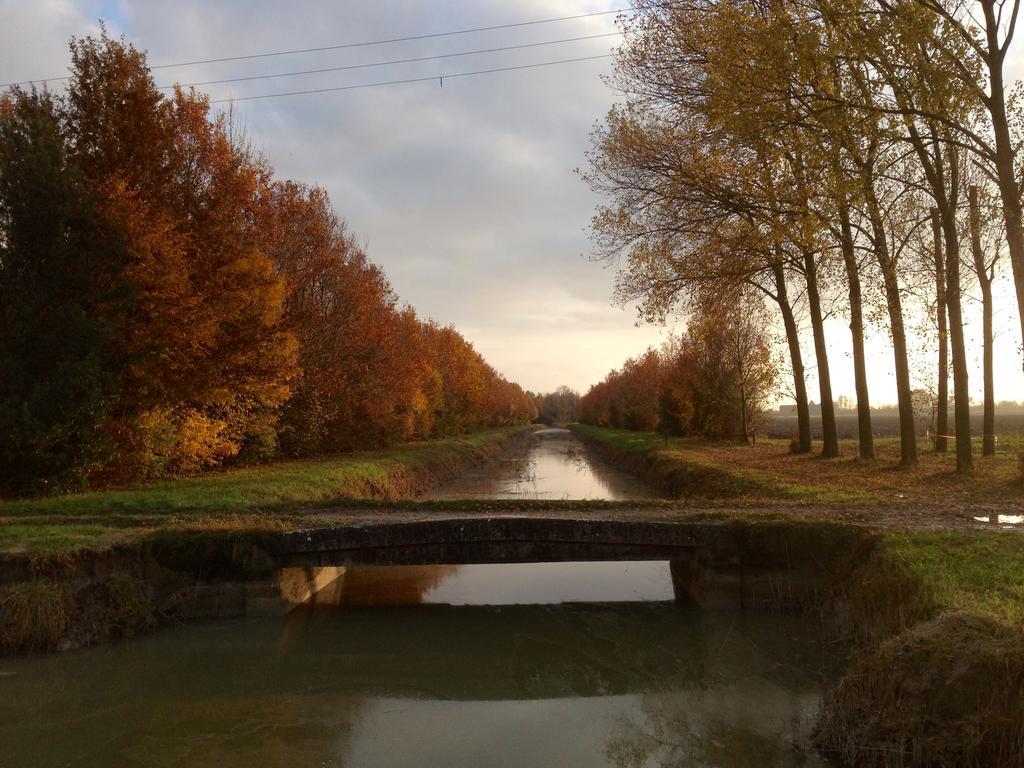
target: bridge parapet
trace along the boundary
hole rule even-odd
[[[277,537],[273,553],[282,565],[439,564],[552,562],[599,560],[669,560],[692,557],[705,543],[704,527],[675,523],[529,517],[473,517],[394,523],[376,523],[291,531]]]

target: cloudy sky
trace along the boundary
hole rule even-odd
[[[635,326],[633,309],[611,306],[614,271],[591,261],[587,227],[597,200],[573,172],[585,163],[590,131],[616,98],[600,78],[611,69],[608,58],[468,77],[450,77],[458,73],[604,55],[616,44],[613,36],[511,50],[335,72],[202,86],[216,100],[427,77],[441,80],[236,102],[234,109],[257,147],[271,159],[279,176],[324,185],[341,215],[386,272],[403,301],[443,324],[453,324],[501,371],[527,388],[545,391],[565,383],[582,391],[628,357],[663,339],[664,329]],[[607,11],[626,3],[600,0],[429,0],[351,0],[118,2],[114,0],[0,0],[0,83],[50,77],[66,72],[68,37],[96,32],[99,19],[148,53],[152,65],[424,35]],[[613,14],[571,20],[298,55],[154,69],[158,84],[187,83],[424,57],[614,33]],[[997,398],[1024,399],[1010,290],[1004,284],[999,315]],[[870,342],[873,401],[895,400],[890,351],[881,332]],[[834,394],[854,394],[845,323],[836,319],[831,329]],[[973,375],[972,390],[980,395],[980,375]],[[966,311],[981,314],[974,303]]]

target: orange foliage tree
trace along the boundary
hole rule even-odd
[[[265,163],[239,141],[226,117],[211,118],[206,98],[178,90],[168,99],[156,88],[141,52],[104,34],[72,42],[72,74],[62,112],[70,159],[101,197],[101,212],[120,237],[130,258],[120,276],[131,299],[115,322],[116,342],[126,359],[110,429],[118,449],[117,473],[134,476],[197,470],[236,455],[247,442],[270,449],[273,443],[272,413],[290,394],[289,382],[296,372],[296,342],[281,326],[285,286],[261,248],[256,222],[270,173]]]
[[[695,434],[710,438],[737,438],[745,440],[759,428],[766,404],[776,392],[778,365],[762,304],[755,296],[741,293],[735,301],[721,303],[708,299],[699,301],[683,336],[669,339],[659,350],[649,349],[641,356],[629,360],[588,391],[580,400],[576,411],[580,421],[594,425],[642,431],[658,431],[666,436]]]
[[[10,136],[0,209],[15,212],[0,237],[18,248],[6,258],[14,267],[38,268],[40,254],[58,251],[91,298],[83,306],[86,323],[61,314],[59,326],[91,341],[72,351],[50,345],[45,367],[55,374],[87,361],[95,385],[87,392],[63,386],[68,402],[14,380],[0,392],[0,416],[17,426],[17,438],[0,435],[0,462],[29,468],[28,475],[60,475],[63,488],[87,475],[101,482],[195,471],[221,464],[387,445],[396,441],[455,435],[487,427],[527,422],[537,414],[531,397],[495,372],[457,331],[424,321],[400,303],[382,270],[371,263],[333,210],[325,190],[275,178],[269,163],[249,148],[228,115],[212,113],[207,97],[178,88],[167,97],[156,87],[142,52],[103,33],[71,42],[72,72],[65,96],[11,93],[0,100],[0,136]],[[73,237],[56,237],[54,227],[32,227],[34,202],[17,191],[48,185],[65,196],[47,215]],[[0,282],[25,293],[25,319],[52,301],[58,283],[18,279],[13,271]],[[61,452],[49,435],[67,431],[72,406],[82,414],[75,429],[102,433],[94,451]],[[43,322],[15,319],[0,340],[4,349],[29,350],[39,346]],[[35,140],[40,162],[13,162]],[[45,490],[56,485],[25,476],[18,487]],[[17,136],[30,128],[40,135],[24,142]]]
[[[299,339],[301,372],[294,396],[284,408],[281,426],[281,444],[286,453],[294,455],[385,445],[396,441],[454,435],[486,427],[530,421],[534,407],[522,390],[501,378],[457,331],[421,321],[411,308],[402,308],[383,272],[369,260],[331,208],[326,192],[291,182],[278,182],[271,186],[264,229],[267,251],[287,286],[285,325]]]

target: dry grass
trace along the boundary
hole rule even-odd
[[[0,591],[0,652],[28,652],[53,650],[67,633],[74,610],[74,587],[69,584],[42,580],[12,585]]]
[[[575,427],[583,435],[629,452],[648,454],[715,477],[712,483],[696,483],[682,493],[707,498],[778,500],[815,503],[877,504],[894,507],[941,509],[961,508],[971,505],[1021,505],[1024,501],[1024,488],[1019,469],[1019,455],[1024,448],[1021,439],[1003,441],[996,457],[976,457],[974,474],[969,477],[957,476],[954,454],[935,454],[923,439],[919,445],[920,461],[917,467],[906,468],[899,465],[899,440],[890,437],[876,440],[876,460],[860,461],[855,441],[843,441],[841,458],[826,460],[815,454],[791,454],[787,440],[760,440],[756,446],[705,441],[692,438],[677,438],[666,441],[657,435],[583,426]]]
[[[820,746],[854,768],[895,768],[905,766],[959,766],[966,768],[1024,765],[1024,632],[995,620],[955,611],[919,625],[876,648],[859,654],[839,685],[827,698],[815,738]]]
[[[63,646],[78,647],[125,637],[152,628],[155,624],[153,605],[143,584],[128,573],[113,573],[101,578],[75,582],[53,580],[44,578],[10,585],[0,589],[0,653],[28,653],[52,651]]]

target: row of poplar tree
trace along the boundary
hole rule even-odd
[[[758,300],[776,308],[785,330],[802,450],[812,449],[800,323],[803,315],[811,325],[826,457],[839,454],[824,320],[833,312],[848,317],[856,384],[860,457],[874,457],[865,349],[865,330],[876,329],[891,341],[899,408],[902,464],[917,463],[910,331],[924,309],[931,318],[928,334],[938,350],[937,383],[938,433],[955,436],[958,472],[972,470],[968,344],[964,330],[974,295],[981,307],[985,410],[984,452],[994,452],[993,285],[1005,244],[1019,311],[1024,307],[1024,231],[1021,195],[1021,118],[1007,82],[1007,54],[1017,20],[1019,0],[727,0],[636,0],[620,22],[624,36],[611,80],[624,96],[597,131],[587,181],[609,199],[594,218],[595,241],[604,257],[626,256],[617,287],[621,300],[639,300],[645,317],[661,320],[671,311],[690,312],[697,296],[715,295],[722,306]],[[945,424],[950,399],[954,406],[953,425]]]
[[[71,77],[63,94],[13,89],[0,97],[0,490],[9,493],[36,493],[200,470],[219,465],[385,445],[400,440],[447,436],[491,426],[530,421],[537,413],[529,396],[494,371],[456,330],[419,320],[413,310],[400,305],[383,272],[370,262],[335,214],[324,190],[274,178],[270,164],[250,148],[226,115],[212,113],[207,97],[177,89],[165,96],[155,85],[142,52],[105,35],[71,41]]]

